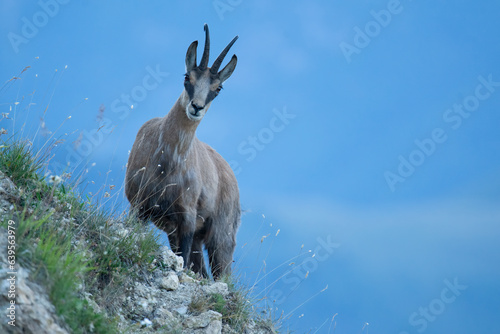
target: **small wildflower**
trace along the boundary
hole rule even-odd
[[[115,185],[111,185],[109,186],[110,190],[113,190],[115,187]]]
[[[106,198],[110,197],[110,194],[107,192],[104,193],[104,198]]]
[[[2,128],[0,128],[0,135],[7,134],[8,134],[8,131],[6,129]]]
[[[9,114],[10,113],[1,113],[2,118],[9,119],[10,119]]]
[[[62,178],[59,176],[55,175],[51,175],[48,182],[51,184],[57,185],[62,182]]]
[[[151,327],[153,323],[147,318],[143,318],[145,319],[140,322],[141,326],[150,327]]]

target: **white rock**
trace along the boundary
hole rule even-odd
[[[210,323],[206,328],[200,329],[194,331],[195,334],[221,334],[222,326],[222,321],[220,320],[214,320],[210,322]]]
[[[179,314],[181,315],[185,315],[187,313],[188,307],[186,306],[182,306],[174,310],[175,311]]]
[[[156,310],[155,311],[155,317],[154,319],[157,324],[161,327],[175,324],[178,320],[175,317],[170,311],[163,307],[161,307]]]
[[[59,326],[59,322],[56,315],[55,308],[49,300],[46,291],[40,286],[30,281],[28,271],[20,267],[16,272],[16,305],[18,305],[15,316],[16,316],[15,328],[7,324],[7,320],[0,323],[0,333],[44,333],[65,334],[69,333],[65,329]],[[8,291],[3,284],[0,293],[0,307],[5,312],[9,304]],[[0,272],[0,281],[4,284],[11,277],[5,269]],[[0,249],[6,249],[8,245],[4,241],[7,241],[6,234],[0,233]],[[0,263],[6,263],[6,258],[0,253]]]
[[[160,283],[160,287],[169,291],[177,290],[179,286],[179,280],[177,275],[173,272],[169,272],[166,276],[161,279]]]
[[[192,316],[188,318],[184,321],[184,326],[191,329],[205,328],[209,326],[213,321],[218,322],[216,321],[221,322],[222,320],[222,315],[219,313],[212,310],[203,313],[197,316]],[[219,334],[222,327],[222,323],[220,323]]]
[[[14,184],[4,173],[0,171],[0,195],[12,195],[15,191],[16,193],[16,188]]]
[[[229,292],[227,284],[222,282],[215,282],[215,283],[208,285],[203,286],[202,288],[205,293],[210,294],[221,294],[222,296],[226,296]]]
[[[171,268],[176,271],[181,271],[184,267],[184,261],[182,257],[178,256],[173,252],[165,246],[164,245],[161,249],[161,253],[163,260],[163,264],[164,262],[167,267]]]
[[[194,283],[198,282],[198,281],[194,279],[185,273],[183,272],[178,276],[181,283]]]
[[[183,269],[184,263],[183,258],[174,254],[168,247],[165,246],[161,247],[161,252],[164,264],[176,271],[182,271]]]

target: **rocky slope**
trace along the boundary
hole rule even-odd
[[[250,303],[230,284],[197,279],[191,272],[184,270],[182,258],[175,255],[165,246],[161,246],[147,268],[137,267],[140,274],[132,279],[124,279],[118,290],[111,294],[103,294],[101,290],[88,292],[86,284],[80,284],[78,294],[97,313],[103,314],[105,318],[116,323],[119,333],[271,333],[276,333],[267,322],[258,319],[252,314],[247,312],[252,308],[237,303]],[[0,305],[3,315],[0,327],[2,333],[71,333],[65,321],[58,316],[47,291],[47,287],[37,280],[34,274],[37,268],[27,263],[17,262],[15,268],[15,282],[10,280],[12,268],[8,267],[7,250],[8,242],[7,229],[2,227],[0,231],[0,261],[2,265],[0,272]],[[4,173],[0,172],[0,221],[14,220],[18,219],[22,191]],[[78,221],[71,215],[71,211],[57,210],[58,200],[52,199],[37,206],[44,207],[43,211],[52,213],[51,221],[66,226],[78,226]],[[114,236],[129,239],[131,231],[123,221],[114,220],[109,223]],[[85,246],[85,252],[92,252],[92,248],[87,246],[95,241],[86,240],[76,232],[72,244],[75,250]],[[12,289],[15,289],[15,326],[9,325],[9,311]],[[92,332],[94,326],[90,323],[89,330],[83,328],[81,332]],[[91,259],[93,254],[86,254]]]

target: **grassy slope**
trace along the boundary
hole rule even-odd
[[[16,185],[20,191],[13,217],[4,217],[0,223],[5,227],[9,218],[16,220],[18,263],[31,269],[33,279],[45,286],[60,318],[64,320],[73,333],[118,333],[117,320],[95,312],[84,297],[85,293],[93,295],[97,303],[111,316],[117,307],[114,297],[119,293],[125,284],[140,277],[141,273],[153,269],[152,262],[160,247],[156,234],[132,217],[117,217],[83,200],[79,195],[68,189],[64,182],[54,179],[47,181],[39,174],[48,156],[34,151],[28,141],[11,140],[0,142],[0,168]],[[243,324],[251,315],[247,291],[235,285],[232,278],[226,278],[235,298],[227,301],[216,295],[209,300],[193,300],[193,308],[212,309],[222,314],[225,324]],[[120,236],[113,226],[117,219],[130,231],[126,239]]]

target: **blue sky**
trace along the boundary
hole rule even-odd
[[[1,119],[0,127],[31,137],[39,147],[51,137],[63,139],[49,168],[56,174],[70,160],[70,171],[88,167],[86,191],[96,192],[103,185],[117,184],[107,205],[124,208],[123,189],[124,166],[137,131],[146,120],[166,114],[181,93],[186,49],[193,40],[203,41],[203,23],[209,23],[212,40],[212,60],[235,35],[241,36],[230,52],[238,54],[238,65],[198,129],[197,136],[219,151],[236,169],[243,207],[246,211],[238,237],[237,268],[244,279],[277,300],[278,313],[290,314],[287,324],[300,333],[495,333],[500,293],[499,279],[500,119],[500,4],[496,1],[318,1],[188,1],[169,3],[158,1],[58,1],[24,2],[5,0],[0,3],[0,75],[1,85],[30,65],[20,78],[6,83],[0,91],[0,110],[12,119]],[[461,290],[447,287],[456,281]],[[336,329],[329,322],[335,314]]]

